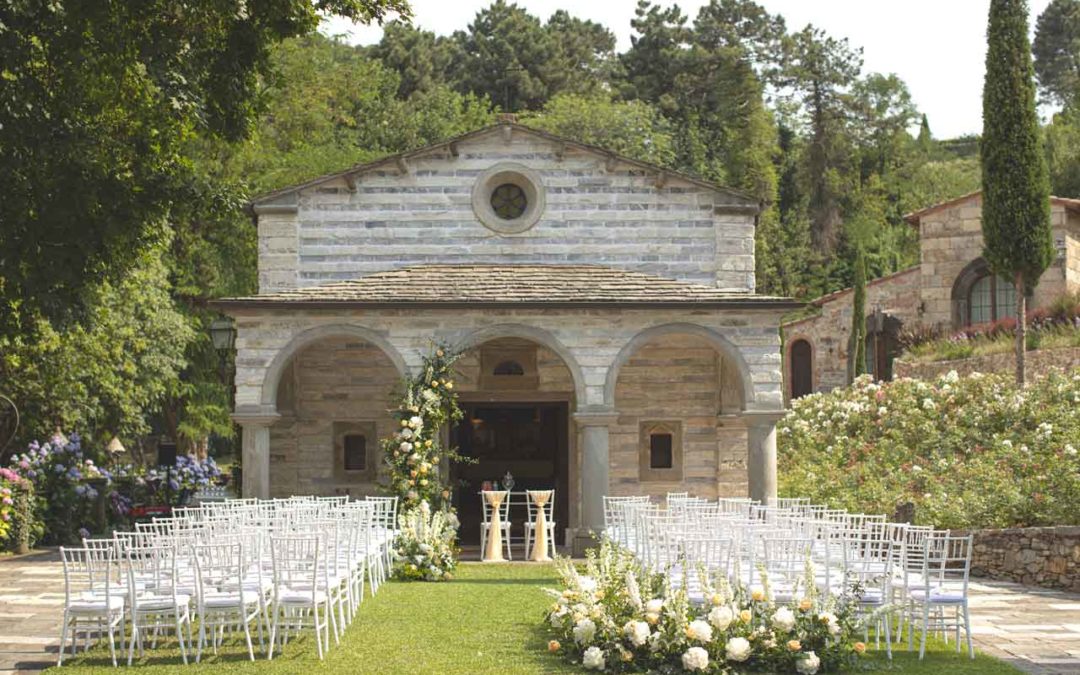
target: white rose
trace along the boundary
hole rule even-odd
[[[598,585],[595,580],[588,576],[578,576],[578,585],[581,590],[585,592],[591,593],[596,590]]]
[[[409,452],[413,449],[413,445],[408,442],[402,442],[399,447],[400,450],[404,452]]]
[[[716,628],[721,631],[725,631],[734,619],[734,615],[731,609],[726,606],[719,606],[713,608],[708,615],[709,622]]]
[[[588,648],[583,655],[583,666],[587,669],[603,670],[605,666],[605,660],[603,651],[599,648],[594,646]]]
[[[645,608],[648,613],[656,614],[660,614],[662,610],[663,606],[663,601],[659,599],[652,599],[647,602]]]
[[[624,627],[624,634],[636,648],[645,645],[650,636],[651,632],[649,625],[645,622],[641,621],[630,621]]]
[[[752,647],[747,639],[740,637],[735,637],[728,641],[725,648],[726,658],[731,661],[740,662],[746,661],[751,656]]]
[[[820,666],[820,661],[815,652],[811,651],[806,653],[801,658],[796,661],[796,668],[797,672],[803,675],[814,675],[818,670]]]
[[[412,438],[414,434],[411,430],[407,428],[403,428],[400,433],[400,437],[407,440]]]
[[[591,619],[585,618],[578,621],[573,628],[573,635],[576,642],[583,645],[591,642],[596,632],[596,625]]]
[[[423,421],[421,417],[417,416],[412,416],[409,421],[409,426],[415,429],[420,429],[423,425]]]
[[[709,642],[712,638],[712,627],[706,621],[696,620],[690,623],[686,631],[687,635],[690,639],[705,643]]]
[[[682,664],[684,669],[690,671],[704,671],[708,665],[708,654],[706,650],[700,647],[692,647],[682,655]]]
[[[794,628],[796,620],[794,613],[788,607],[780,607],[774,614],[772,618],[772,623],[775,628],[783,632],[789,632]]]
[[[829,633],[834,636],[840,633],[840,628],[838,620],[835,614],[828,612],[824,612],[818,615],[819,620],[827,624]]]

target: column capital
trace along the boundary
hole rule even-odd
[[[273,406],[257,405],[248,405],[244,406],[238,406],[231,415],[232,420],[244,427],[269,426],[276,422],[281,416]]]
[[[788,414],[789,410],[747,410],[739,413],[738,417],[749,427],[773,426]]]
[[[595,427],[599,426],[606,427],[610,426],[616,423],[618,418],[618,414],[613,408],[601,407],[587,407],[575,411],[572,416],[577,425],[581,427]]]

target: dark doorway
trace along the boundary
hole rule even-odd
[[[813,393],[813,376],[812,347],[806,339],[799,339],[792,343],[789,354],[790,366],[790,377],[791,399],[795,399]]]
[[[555,489],[556,540],[561,542],[568,519],[568,406],[567,402],[549,403],[466,403],[462,404],[464,418],[452,431],[453,441],[461,455],[475,459],[475,463],[461,463],[453,465],[452,476],[456,489],[454,501],[461,521],[460,537],[463,544],[478,544],[482,510],[479,493],[484,481],[503,483],[503,478],[509,470],[514,478],[513,492],[534,489]],[[526,513],[523,505],[511,508],[512,533],[515,543],[522,534]]]

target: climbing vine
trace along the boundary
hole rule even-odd
[[[453,380],[453,365],[460,355],[444,344],[436,344],[430,354],[424,358],[423,365],[419,373],[405,381],[405,392],[394,414],[397,426],[395,433],[382,441],[385,460],[389,468],[389,491],[399,497],[402,513],[426,503],[433,509],[449,510],[452,489],[441,470],[443,460],[454,461],[460,459],[454,449],[441,446],[440,432],[444,425],[462,419],[462,412],[458,405]]]

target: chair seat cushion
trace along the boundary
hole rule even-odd
[[[190,604],[191,595],[178,593],[175,597],[175,603],[172,595],[167,595],[148,594],[137,597],[135,603],[135,610],[140,611],[169,610],[186,607]]]
[[[240,593],[235,591],[227,592],[220,592],[206,595],[203,599],[203,607],[214,609],[233,607],[239,606],[242,602],[245,606],[259,603],[259,594],[254,591],[245,590]]]
[[[935,588],[930,590],[929,599],[929,604],[959,604],[965,601],[965,594],[961,591],[956,591],[940,588]],[[925,603],[927,595],[926,590],[912,590],[909,595],[914,600]]]
[[[313,603],[322,603],[326,602],[326,594],[324,590],[298,589],[283,587],[278,590],[277,595],[277,601],[282,604],[293,605],[309,605]]]
[[[72,613],[86,613],[91,614],[104,613],[107,611],[119,611],[123,609],[125,604],[125,599],[123,596],[109,595],[109,597],[85,594],[77,600],[70,602],[67,606],[67,610]]]

